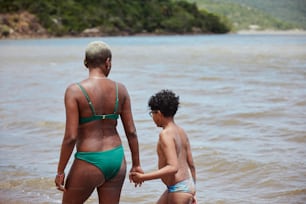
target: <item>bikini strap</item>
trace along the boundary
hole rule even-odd
[[[118,90],[118,84],[116,81],[116,96],[115,107],[114,112],[115,114],[118,110],[119,101]]]
[[[76,83],[79,87],[83,93],[83,94],[85,97],[88,103],[93,114],[94,115],[96,115],[93,105],[90,99],[88,94],[85,89],[80,83]]]

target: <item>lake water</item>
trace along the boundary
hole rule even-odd
[[[111,46],[113,53],[113,64],[110,78],[124,83],[128,89],[131,97],[134,117],[139,137],[142,167],[147,172],[157,169],[156,143],[159,131],[148,114],[147,101],[152,94],[164,88],[171,89],[180,96],[181,104],[176,117],[176,122],[184,128],[189,135],[197,171],[197,197],[200,204],[239,204],[250,203],[301,204],[306,203],[306,35],[232,35],[166,36],[154,37],[150,36],[19,40],[0,40],[0,117],[0,203],[61,203],[61,192],[57,191],[54,185],[54,180],[65,123],[63,98],[66,87],[87,77],[87,71],[83,66],[84,49],[89,42],[95,40],[103,40]],[[145,204],[154,203],[166,188],[159,180],[145,182],[141,188],[136,188],[126,178],[121,197],[121,204],[138,203]],[[124,145],[129,169],[131,165],[129,150],[120,122],[118,126]],[[86,203],[97,203],[97,196],[95,192]]]

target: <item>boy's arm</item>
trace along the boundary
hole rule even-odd
[[[189,167],[191,171],[191,172],[194,182],[196,182],[196,172],[194,163],[192,155],[191,148],[188,137],[187,140],[187,160]]]
[[[165,160],[165,164],[163,167],[156,171],[144,174],[139,174],[132,172],[133,180],[137,180],[138,182],[142,182],[148,180],[159,179],[164,177],[168,175],[172,175],[176,173],[178,170],[178,164],[176,152],[175,144],[171,136],[166,134],[164,131],[160,134],[159,143],[159,151],[161,151],[161,153]]]

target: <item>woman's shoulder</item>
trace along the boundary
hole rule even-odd
[[[80,83],[78,82],[76,83],[72,83],[68,85],[66,89],[66,93],[74,92],[79,91],[80,88],[78,87],[81,85],[77,85]]]
[[[118,91],[120,95],[124,95],[124,96],[128,95],[128,91],[126,87],[122,82],[114,81],[113,81],[116,85],[118,87]]]

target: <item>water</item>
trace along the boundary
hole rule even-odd
[[[0,117],[0,203],[61,203],[61,194],[54,186],[54,180],[65,123],[63,99],[65,88],[70,84],[87,77],[87,70],[82,66],[85,46],[92,40],[105,40],[113,49],[113,66],[110,78],[120,81],[126,85],[131,96],[134,117],[139,137],[142,167],[147,172],[157,169],[156,143],[159,130],[153,123],[148,114],[147,101],[152,94],[164,88],[171,89],[180,95],[181,105],[176,117],[176,122],[186,129],[189,135],[197,171],[197,197],[200,203],[213,204],[260,203],[306,203],[306,35],[207,35],[201,36],[119,37],[28,40],[0,40]],[[165,189],[160,180],[145,182],[141,188],[135,188],[127,179],[122,190],[121,204],[136,203],[148,204],[155,202]],[[122,137],[128,163],[130,169],[130,154],[121,124],[118,127]],[[97,203],[97,196],[95,192],[87,203]]]

